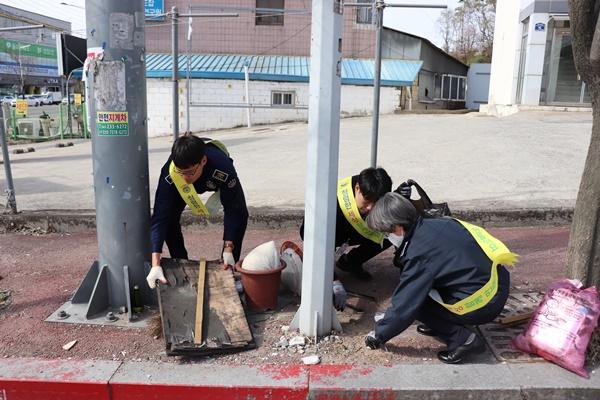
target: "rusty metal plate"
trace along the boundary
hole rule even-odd
[[[515,349],[510,345],[511,340],[524,330],[527,325],[528,319],[511,325],[503,325],[499,321],[504,318],[529,312],[533,312],[544,296],[543,292],[527,292],[525,293],[511,293],[503,311],[495,322],[488,324],[479,326],[480,331],[485,339],[492,352],[498,361],[513,362],[531,362],[543,360],[540,357],[525,353]]]

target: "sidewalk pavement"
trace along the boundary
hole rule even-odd
[[[378,165],[386,168],[396,185],[409,178],[421,183],[433,199],[448,201],[454,209],[473,210],[573,208],[590,140],[592,117],[590,113],[522,112],[505,118],[498,118],[472,113],[460,115],[383,115],[380,120]],[[200,135],[222,140],[232,155],[250,207],[278,210],[302,210],[304,205],[308,125],[304,123],[284,124],[208,132]],[[27,211],[57,209],[64,210],[94,210],[91,142],[79,140],[72,147],[56,148],[54,143],[15,145],[10,148],[35,147],[36,152],[10,155],[18,209]],[[339,177],[355,174],[370,164],[371,118],[350,118],[341,120]],[[172,139],[168,137],[149,138],[150,197],[152,202],[161,166],[169,156]],[[6,189],[5,175],[0,173],[0,192]]]
[[[14,304],[0,314],[0,399],[212,399],[216,398],[349,399],[596,399],[600,398],[599,366],[588,366],[591,379],[584,379],[544,361],[499,361],[489,349],[471,364],[455,366],[443,365],[434,358],[441,344],[416,334],[412,327],[390,345],[390,353],[365,350],[362,340],[375,312],[385,310],[398,273],[389,267],[390,254],[384,254],[367,265],[380,278],[362,290],[367,290],[379,300],[359,317],[344,312],[343,354],[322,354],[322,365],[303,367],[298,353],[272,355],[283,324],[289,324],[293,311],[282,312],[257,323],[258,350],[211,359],[176,359],[164,356],[164,343],[136,329],[45,323],[44,319],[68,299],[97,255],[93,221],[92,159],[90,142],[78,141],[73,147],[57,148],[48,143],[37,144],[35,153],[11,155],[18,208],[27,211],[21,218],[56,224],[53,235],[0,234],[0,287],[13,290]],[[397,115],[381,117],[379,164],[387,169],[396,184],[409,177],[423,184],[434,201],[449,201],[452,209],[475,216],[492,209],[498,222],[512,219],[521,228],[496,228],[491,231],[523,257],[512,278],[514,290],[543,290],[549,282],[562,277],[568,231],[569,211],[574,205],[591,133],[591,114],[530,112],[499,119],[478,115]],[[266,240],[299,240],[295,224],[302,214],[305,181],[307,125],[296,123],[207,133],[203,135],[222,140],[233,155],[254,220],[267,222],[249,227],[243,253]],[[370,118],[355,118],[342,120],[339,176],[354,174],[369,164]],[[217,258],[221,241],[215,224],[199,230],[189,226],[185,234],[191,258]],[[171,138],[149,139],[151,199],[160,167],[169,155]],[[564,223],[562,227],[522,227],[542,220]],[[79,342],[70,352],[61,350],[63,344],[77,337]],[[65,218],[61,223],[48,209],[58,209]],[[14,224],[15,219],[3,217],[3,224]],[[358,285],[347,276],[350,290]],[[2,176],[0,190],[6,184]]]
[[[372,328],[374,312],[386,310],[399,272],[390,266],[391,252],[385,252],[367,264],[367,268],[374,276],[373,282],[363,283],[340,271],[340,276],[348,290],[374,296],[377,302],[362,302],[363,314],[347,309],[339,314],[344,331],[335,342],[323,340],[319,347],[306,345],[304,354],[277,346],[284,326],[289,324],[297,306],[297,301],[273,313],[249,315],[258,348],[254,350],[230,355],[199,358],[167,357],[163,340],[154,339],[146,330],[114,326],[78,325],[44,322],[45,318],[67,301],[97,255],[95,232],[73,234],[59,233],[38,235],[6,234],[0,236],[0,288],[13,290],[13,305],[0,312],[0,374],[0,399],[227,399],[271,398],[292,399],[495,399],[600,399],[599,366],[589,365],[590,379],[585,379],[552,364],[535,358],[521,357],[499,361],[494,352],[495,341],[513,333],[502,331],[483,335],[489,348],[466,364],[454,366],[440,364],[435,354],[444,348],[436,339],[416,334],[414,325],[387,344],[387,351],[366,349],[362,338]],[[520,262],[511,275],[513,293],[536,292],[562,276],[569,227],[539,227],[491,228],[491,232],[521,256]],[[192,258],[217,258],[220,248],[220,228],[210,227],[185,231],[186,244]],[[243,253],[268,240],[280,243],[285,240],[299,241],[297,228],[251,229],[246,234]],[[305,367],[300,358],[312,352],[321,355],[321,365]],[[75,339],[79,342],[70,350],[63,350],[62,345]]]

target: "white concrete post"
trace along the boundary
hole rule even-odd
[[[521,104],[528,105],[539,105],[544,65],[544,60],[548,30],[549,14],[543,14],[538,13],[530,15],[528,31],[528,41],[526,45],[526,61],[524,69],[524,74],[522,96]]]
[[[481,109],[488,109],[488,112],[494,113],[495,109],[513,105],[516,91],[518,69],[519,53],[519,45],[521,38],[521,33],[519,17],[520,7],[520,2],[505,0],[497,1],[492,61],[488,102],[487,107],[481,107]]]
[[[312,2],[312,27],[309,96],[309,131],[305,204],[304,257],[302,280],[302,297],[301,305],[291,324],[293,329],[298,328],[302,334],[309,336],[321,336],[330,333],[332,329],[341,330],[332,302],[333,294],[332,290],[334,254],[336,195],[338,167],[342,42],[342,6],[339,0],[324,0]]]

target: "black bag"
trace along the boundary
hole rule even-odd
[[[398,193],[411,201],[419,214],[426,218],[431,218],[447,216],[452,216],[447,202],[439,203],[433,203],[423,188],[418,183],[411,179],[401,184],[394,192]],[[415,200],[410,198],[411,191],[413,186],[421,198]]]

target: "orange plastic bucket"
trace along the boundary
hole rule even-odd
[[[245,294],[248,307],[252,310],[257,311],[263,311],[273,309],[277,306],[278,295],[281,278],[281,272],[286,266],[285,261],[280,261],[281,265],[279,268],[265,271],[252,271],[246,270],[241,267],[243,259],[236,263],[235,267],[237,271],[241,273],[241,279]]]

